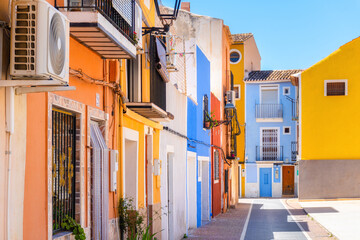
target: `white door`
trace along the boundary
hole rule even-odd
[[[209,197],[209,158],[202,157],[202,161],[198,161],[200,165],[198,166],[202,168],[202,174],[201,181],[202,179],[201,186],[201,217],[202,221],[208,221],[210,220]]]
[[[197,182],[196,175],[196,154],[192,152],[188,152],[187,161],[187,194],[188,200],[187,198],[188,206],[187,210],[188,222],[188,227],[189,229],[198,227],[197,226],[197,215],[196,186]]]

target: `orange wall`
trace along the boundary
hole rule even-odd
[[[28,94],[27,101],[28,112],[27,115],[27,135],[28,139],[26,147],[26,166],[25,179],[24,202],[23,232],[24,240],[41,239],[47,239],[47,233],[47,170],[46,172],[47,164],[47,133],[45,127],[47,120],[47,106],[45,93],[40,93],[36,94]]]

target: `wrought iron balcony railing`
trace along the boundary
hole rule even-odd
[[[261,146],[256,146],[256,161],[283,161],[283,146],[279,146],[275,144],[269,144]]]
[[[298,150],[298,142],[294,141],[296,142],[291,142],[291,159],[292,161],[296,161],[297,160]]]
[[[278,118],[283,118],[283,105],[281,104],[256,104],[256,118],[259,119],[266,119],[273,118],[271,119]]]
[[[299,101],[288,96],[285,97],[291,102],[292,106],[292,119],[293,121],[297,121],[299,118]]]
[[[103,15],[108,21],[124,35],[130,42],[135,43],[135,13],[135,0],[55,0],[55,7],[61,10],[78,12],[85,11],[97,11]]]

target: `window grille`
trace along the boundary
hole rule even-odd
[[[346,95],[346,82],[342,82],[344,81],[340,82],[327,82],[326,85],[326,96],[337,96]]]
[[[220,151],[216,150],[214,152],[214,180],[219,180],[219,152]]]
[[[208,96],[205,94],[203,98],[203,127],[206,128],[208,127],[205,124],[205,122],[210,120],[209,117],[209,111],[208,100]]]
[[[66,215],[75,219],[75,164],[76,118],[72,114],[57,110],[53,110],[52,113],[52,185],[52,204],[53,226],[53,232],[54,234],[62,230],[61,223]]]

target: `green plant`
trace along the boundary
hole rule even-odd
[[[210,111],[210,115],[207,111],[206,113],[205,120],[205,126],[206,128],[211,129],[220,125],[218,121],[217,122],[216,117],[213,111],[211,113]]]
[[[74,235],[76,240],[85,240],[86,238],[86,236],[84,230],[81,226],[81,225],[76,222],[73,218],[68,216],[69,215],[65,215],[65,217],[62,222],[61,225],[61,227],[69,231],[73,231],[72,232]]]
[[[184,239],[188,238],[187,234],[184,234],[183,237]]]

